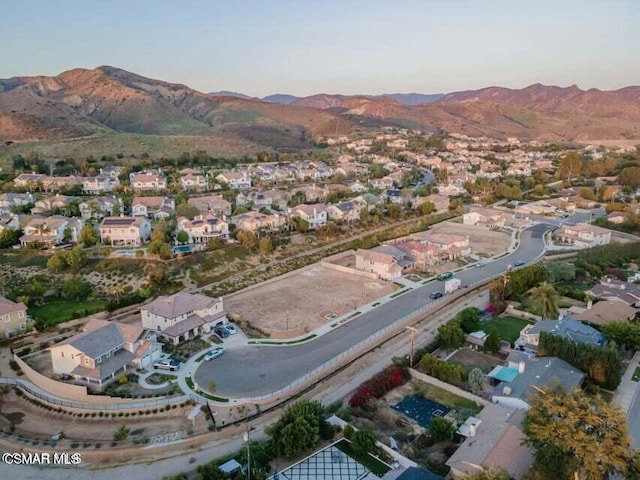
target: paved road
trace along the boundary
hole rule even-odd
[[[640,396],[636,396],[632,404],[627,416],[627,420],[630,432],[632,436],[632,446],[637,449],[640,445]]]
[[[443,282],[432,282],[395,299],[306,344],[280,347],[249,346],[227,351],[224,356],[214,361],[202,364],[195,373],[195,381],[205,388],[212,380],[216,385],[216,394],[232,397],[260,396],[284,387],[312,370],[386,327],[398,319],[430,303],[429,294],[443,290]],[[519,260],[529,263],[541,255],[544,249],[543,233],[551,227],[546,224],[539,224],[523,230],[520,236],[520,244],[517,250],[511,254],[477,268],[472,268],[454,275],[466,286],[506,271],[508,266]]]

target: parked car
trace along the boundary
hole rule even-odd
[[[514,261],[514,266],[518,267],[521,266],[525,265],[526,262],[520,260],[515,262]]]
[[[180,362],[174,361],[176,360],[167,359],[166,360],[162,360],[155,363],[154,363],[153,367],[156,369],[161,369],[174,371],[179,369],[180,367]]]
[[[235,326],[231,324],[227,324],[225,327],[225,328],[229,333],[229,334],[233,335],[237,333],[237,330]]]
[[[445,281],[453,277],[453,273],[451,272],[445,272],[438,275],[437,279],[441,281]]]
[[[220,337],[221,338],[225,338],[229,336],[231,334],[230,333],[225,327],[221,326],[214,328],[214,333]]]
[[[435,292],[430,294],[430,298],[435,300],[443,297],[443,293],[439,292]]]
[[[206,354],[204,358],[205,361],[209,361],[219,357],[223,355],[224,349],[220,347],[217,347]]]

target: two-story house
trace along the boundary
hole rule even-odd
[[[407,253],[393,246],[384,245],[368,250],[356,250],[355,255],[355,268],[358,270],[375,274],[381,279],[389,281],[393,281],[409,271],[413,268],[413,264]]]
[[[0,295],[0,337],[7,338],[25,332],[30,323],[30,320],[27,315],[27,307],[22,303],[16,303]]]
[[[78,218],[72,218],[60,216],[53,216],[45,218],[33,218],[23,228],[24,235],[20,237],[20,242],[23,247],[34,242],[38,242],[46,246],[50,247],[61,244],[66,241],[77,242],[81,230],[83,226],[82,220]]]
[[[226,183],[230,188],[237,189],[246,189],[251,188],[252,183],[250,175],[244,171],[225,171],[216,176],[217,181]]]
[[[471,250],[469,240],[469,236],[443,233],[435,233],[432,231],[428,231],[419,235],[421,242],[427,245],[432,245],[438,248],[442,254],[446,255],[448,260],[454,260],[471,253]]]
[[[227,323],[227,315],[223,308],[223,300],[199,294],[193,294],[185,292],[180,292],[173,295],[159,297],[141,308],[142,324],[144,328],[157,333],[157,335],[164,338],[172,344],[177,344],[197,337],[204,333],[208,333],[213,327]]]
[[[11,209],[26,206],[35,203],[35,199],[31,193],[27,193],[25,194],[9,192],[0,194],[0,214],[6,214],[11,213]]]
[[[603,346],[606,342],[606,338],[601,332],[590,326],[571,318],[562,318],[558,320],[546,320],[540,321],[532,325],[528,325],[523,328],[517,341],[515,342],[516,346],[521,347],[526,351],[535,353],[538,349],[540,336],[540,333],[544,331],[555,335],[560,336],[577,343],[582,343],[597,346]]]
[[[355,202],[351,201],[349,201],[327,206],[327,213],[329,220],[337,220],[347,222],[355,222],[360,220],[361,207]]]
[[[266,230],[275,231],[280,229],[286,225],[286,219],[284,215],[276,214],[267,215],[256,211],[251,211],[249,212],[232,217],[231,223],[235,224],[237,230],[247,231]]]
[[[184,217],[180,217],[177,222],[177,231],[183,231],[187,233],[189,238],[187,243],[194,244],[202,244],[206,243],[213,238],[228,238],[229,232],[229,224],[221,218],[208,213],[208,214],[195,216],[193,220]]]
[[[4,232],[5,230],[9,230],[16,231],[20,229],[20,221],[18,216],[13,214],[0,214],[0,233]]]
[[[290,215],[295,218],[299,218],[307,222],[310,229],[317,229],[327,224],[327,211],[324,204],[315,204],[311,205],[305,204],[301,204],[290,209]]]
[[[504,215],[498,211],[490,209],[477,207],[472,207],[469,211],[463,214],[463,225],[479,226],[491,229],[498,229],[504,227],[505,219]]]
[[[149,368],[160,356],[162,352],[162,346],[155,339],[155,334],[146,332],[141,326],[92,318],[86,323],[81,332],[49,348],[54,374],[72,377],[78,382],[98,390],[102,389],[109,382],[130,370]]]
[[[120,198],[113,196],[103,196],[101,197],[96,197],[79,204],[79,209],[83,220],[87,221],[91,219],[95,220],[99,220],[106,216],[113,216],[122,212],[123,206]]]
[[[585,224],[569,225],[565,224],[555,232],[555,237],[562,242],[585,248],[601,245],[608,245],[611,241],[611,231],[594,225]]]
[[[138,172],[130,174],[130,182],[134,191],[155,191],[167,189],[167,182],[166,177],[159,172],[153,171],[146,172]]]
[[[150,221],[144,217],[105,217],[102,221],[99,227],[100,238],[102,243],[108,245],[115,245],[139,247],[150,238],[152,229]]]
[[[184,191],[191,192],[200,192],[208,190],[208,180],[206,176],[200,173],[192,173],[190,172],[180,177],[180,183]]]
[[[198,209],[199,212],[203,214],[210,213],[216,216],[230,215],[232,211],[232,204],[220,195],[211,195],[207,196],[189,198],[188,203]]]
[[[149,197],[135,197],[132,202],[131,213],[134,216],[141,216],[158,220],[167,220],[174,214],[175,208],[175,201],[173,198],[160,196],[151,196]]]
[[[87,194],[99,195],[99,194],[111,192],[115,186],[119,185],[119,181],[118,177],[113,178],[113,177],[106,175],[98,175],[100,176],[90,177],[84,178],[82,186],[83,192]]]
[[[54,195],[56,196],[41,199],[36,201],[33,208],[30,210],[33,215],[49,214],[55,212],[67,212],[72,203],[78,201],[78,198],[59,194]]]
[[[16,187],[32,189],[36,188],[37,184],[41,184],[46,177],[46,175],[42,174],[28,173],[24,173],[19,175],[15,178],[13,182]]]

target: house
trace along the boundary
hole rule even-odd
[[[356,250],[355,255],[355,268],[358,270],[375,274],[381,279],[389,281],[393,281],[409,271],[413,268],[413,264],[410,258],[406,252],[393,246],[384,245],[368,250]]]
[[[290,215],[295,218],[299,218],[307,222],[310,229],[317,229],[327,224],[327,211],[324,204],[315,204],[311,205],[303,204],[302,205],[298,205],[290,209]]]
[[[189,192],[198,192],[207,190],[208,186],[208,180],[205,176],[200,173],[194,173],[190,172],[180,177],[180,183],[184,191]]]
[[[112,196],[104,196],[100,197],[96,197],[79,204],[79,209],[83,220],[86,221],[90,219],[99,220],[106,216],[113,216],[117,213],[121,213],[123,208],[122,202],[118,197]]]
[[[276,190],[268,190],[262,192],[252,191],[246,194],[240,192],[236,197],[236,204],[242,206],[251,205],[253,209],[258,210],[262,208],[274,208],[280,210],[285,210],[287,207],[289,196],[287,192],[283,192]]]
[[[496,404],[491,404],[484,407],[477,417],[469,417],[460,427],[457,432],[464,440],[457,450],[445,464],[450,467],[450,475],[455,480],[463,479],[476,472],[482,467],[498,470],[505,470],[512,478],[521,479],[526,474],[533,462],[533,452],[524,442],[526,437],[521,428],[522,410],[513,409]]]
[[[27,307],[22,303],[16,303],[0,295],[0,338],[6,338],[11,337],[25,331],[31,322],[27,315]]]
[[[78,382],[100,389],[106,384],[120,375],[136,369],[150,368],[153,363],[159,358],[162,352],[162,346],[155,341],[155,334],[150,335],[139,325],[129,324],[92,318],[83,326],[83,331],[49,348],[54,374],[71,376]]]
[[[159,297],[152,302],[142,307],[141,312],[142,324],[144,328],[154,332],[174,345],[197,337],[204,333],[208,333],[214,326],[227,324],[226,313],[223,308],[223,300],[210,297],[200,294],[193,294],[185,292],[180,292],[173,295]]]
[[[327,208],[327,215],[330,220],[338,220],[346,222],[352,222],[360,220],[360,215],[361,207],[355,202],[351,201],[347,201],[334,205],[329,205]]]
[[[497,211],[491,209],[476,207],[472,207],[469,211],[463,214],[463,225],[479,226],[491,229],[498,229],[504,227],[505,219],[504,215]]]
[[[634,307],[640,307],[640,285],[633,283],[620,281],[614,278],[605,277],[597,284],[585,293],[596,299],[603,300],[615,300],[623,302]]]
[[[514,210],[515,214],[517,218],[525,217],[529,215],[551,215],[555,214],[557,210],[557,206],[554,205],[545,200],[538,201],[527,203],[521,203],[516,206]]]
[[[232,211],[232,205],[220,195],[212,195],[208,196],[190,198],[188,201],[189,204],[195,207],[203,214],[210,213],[216,216],[230,215]]]
[[[307,186],[294,190],[294,194],[301,191],[304,196],[306,203],[325,202],[329,193],[328,189],[314,185]]]
[[[167,179],[158,171],[147,171],[143,172],[130,173],[130,182],[134,191],[155,191],[167,189]]]
[[[248,173],[243,171],[225,171],[216,176],[216,181],[223,182],[231,188],[236,189],[246,189],[251,188],[252,184],[251,179]]]
[[[57,194],[55,196],[42,199],[36,201],[31,211],[32,215],[48,214],[56,212],[65,211],[69,209],[72,203],[78,200],[76,197],[73,197]]]
[[[384,190],[385,189],[389,189],[393,187],[393,179],[392,179],[388,177],[382,177],[384,178],[379,178],[370,180],[370,183],[373,188]]]
[[[577,343],[582,343],[595,346],[604,346],[606,339],[602,333],[595,329],[581,322],[571,318],[562,318],[558,320],[546,320],[540,321],[532,325],[525,326],[521,332],[519,339],[515,342],[516,346],[522,347],[525,351],[537,352],[541,332],[547,332],[555,335],[560,336]]]
[[[469,255],[471,252],[469,241],[469,236],[443,233],[436,233],[432,231],[428,231],[419,235],[419,237],[421,242],[427,245],[432,245],[438,248],[443,253],[445,253],[449,260],[454,260],[462,256]]]
[[[356,193],[363,193],[367,191],[368,189],[366,186],[359,182],[355,182],[349,185],[349,187],[350,191]]]
[[[58,176],[45,176],[41,181],[44,191],[48,192],[52,192],[73,188],[77,186],[81,187],[85,179],[81,177],[71,176],[60,177]]]
[[[625,222],[627,218],[627,214],[625,212],[615,211],[608,214],[607,219],[608,222],[616,224],[621,224]]]
[[[100,168],[100,175],[108,176],[115,180],[119,179],[120,175],[122,175],[124,171],[124,167],[118,166],[108,166],[106,167]]]
[[[401,191],[397,189],[387,189],[383,194],[385,199],[387,202],[399,205],[403,205],[406,199],[403,196]]]
[[[113,178],[113,177],[106,175],[99,175],[99,176],[84,178],[82,185],[82,189],[84,193],[89,194],[99,194],[111,192],[115,186],[119,185],[119,181],[118,177]]]
[[[35,199],[31,193],[22,194],[9,192],[0,194],[0,214],[6,214],[11,213],[12,208],[16,208],[29,205],[35,203]]]
[[[16,231],[20,229],[20,221],[18,216],[13,214],[0,214],[0,233],[6,230]]]
[[[131,213],[134,216],[141,216],[158,220],[167,220],[172,216],[175,210],[175,200],[172,198],[160,196],[151,196],[149,197],[135,197],[132,202]]]
[[[49,247],[55,246],[67,241],[77,242],[83,224],[82,220],[78,218],[72,218],[60,216],[52,216],[45,218],[34,218],[27,223],[23,229],[24,235],[20,237],[20,242],[23,247],[33,242],[39,242]]]
[[[193,244],[201,244],[206,243],[213,238],[227,238],[229,233],[229,225],[221,218],[209,213],[195,216],[193,220],[183,217],[179,218],[177,222],[177,231],[184,231],[189,235],[188,243]]]
[[[47,176],[43,174],[25,173],[19,175],[15,178],[13,182],[16,187],[26,188],[31,189],[35,189],[38,183],[42,183]]]
[[[586,224],[579,224],[574,226],[565,224],[555,232],[555,236],[560,242],[571,244],[579,247],[588,248],[599,245],[608,245],[611,241],[611,231],[597,226]]]
[[[259,212],[252,211],[232,217],[231,221],[235,226],[237,230],[248,231],[254,231],[262,229],[271,230],[278,230],[286,224],[286,220],[285,216],[278,214],[267,215]]]
[[[102,221],[99,227],[100,239],[103,244],[111,245],[132,246],[139,247],[150,238],[152,229],[150,221],[144,217],[105,217]]]
[[[561,386],[568,391],[581,386],[585,378],[585,373],[556,357],[541,357],[529,356],[519,362],[517,368],[509,366],[496,366],[488,375],[492,388],[489,393],[492,402],[509,408],[526,410],[530,407],[529,400],[544,391],[544,389]]]
[[[629,321],[635,318],[637,310],[626,303],[618,300],[604,300],[596,303],[588,302],[586,309],[578,307],[572,307],[568,310],[571,317],[577,320],[600,326],[603,326],[613,322],[622,321]]]
[[[405,252],[412,261],[415,269],[422,271],[426,271],[430,267],[436,264],[447,260],[448,256],[446,254],[443,256],[438,247],[434,245],[426,244],[414,240],[394,244],[395,247]]]

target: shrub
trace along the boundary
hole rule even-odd
[[[408,380],[409,376],[408,369],[406,368],[394,365],[381,372],[368,381],[359,386],[349,400],[349,406],[356,408],[361,408],[365,410],[371,410],[375,409],[375,399],[380,398],[394,388],[404,384]]]

